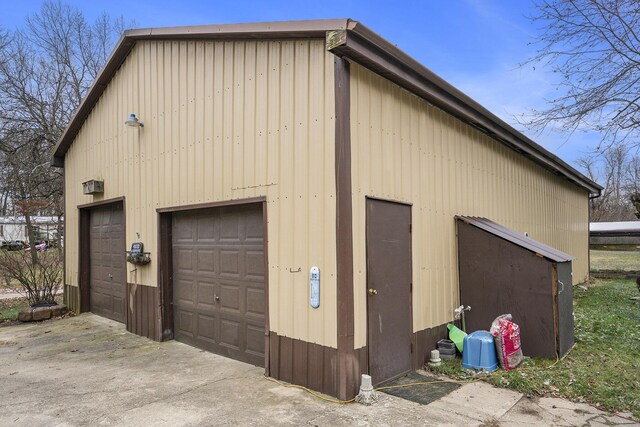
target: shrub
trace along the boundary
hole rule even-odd
[[[31,306],[50,304],[56,304],[54,297],[60,288],[63,276],[63,270],[62,253],[60,249],[54,248],[37,254],[26,251],[0,251],[0,273],[6,283],[18,283],[17,291],[25,296]]]

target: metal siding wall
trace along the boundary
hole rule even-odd
[[[260,196],[266,196],[268,204],[270,329],[280,335],[336,347],[336,275],[335,205],[333,56],[325,51],[323,40],[296,41],[139,41],[93,110],[66,156],[67,276],[69,284],[78,285],[78,205],[125,195],[127,245],[141,240],[152,257],[152,264],[140,268],[137,278],[130,272],[128,282],[157,286],[157,208]],[[313,265],[320,266],[322,281],[320,309],[310,309],[308,293],[308,270]],[[82,196],[81,182],[95,178],[105,179],[105,194],[101,197]],[[140,130],[124,126],[128,113],[136,113],[146,126]]]
[[[365,197],[370,196],[412,203],[413,231],[413,329],[417,331],[443,324],[453,318],[453,309],[459,304],[457,250],[454,216],[460,214],[486,217],[573,255],[574,283],[582,282],[588,275],[588,198],[586,192],[568,181],[547,171],[510,149],[381,77],[353,63],[351,69],[352,176],[353,184],[354,246],[355,348],[366,345],[366,288]]]

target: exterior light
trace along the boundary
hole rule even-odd
[[[129,117],[125,122],[125,125],[132,127],[144,127],[143,123],[139,121],[135,114],[131,113]]]

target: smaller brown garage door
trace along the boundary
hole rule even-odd
[[[260,366],[264,365],[265,298],[264,287],[264,248],[262,204],[251,204],[192,211],[174,214],[172,230],[173,268],[174,334],[176,340],[219,354]]]
[[[123,214],[122,204],[118,203],[102,207],[91,209],[90,215],[89,248],[90,278],[90,310],[94,313],[124,323],[126,319],[126,292],[125,259],[124,253],[125,249]]]

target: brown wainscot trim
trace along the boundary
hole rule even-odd
[[[126,327],[129,332],[155,340],[160,342],[160,323],[159,294],[158,287],[148,286],[127,282],[127,293],[129,303],[127,309],[127,320]]]
[[[79,287],[66,284],[64,286],[64,291],[63,302],[67,307],[69,311],[72,311],[79,315],[80,310],[80,296]]]
[[[279,335],[271,330],[270,335],[270,376],[276,379],[295,384],[304,386],[310,389],[332,396],[338,396],[337,381],[338,370],[337,355],[337,349]]]
[[[354,350],[355,358],[357,360],[359,372],[358,370],[358,379],[361,374],[369,374],[368,355],[368,347],[366,345],[362,347]]]
[[[412,344],[413,342],[413,370],[422,369],[424,365],[430,357],[431,350],[435,350],[437,342],[441,339],[448,338],[448,331],[446,323],[438,326],[421,330],[413,333]]]

